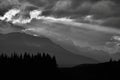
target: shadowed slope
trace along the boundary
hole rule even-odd
[[[78,64],[89,63],[94,63],[99,62],[95,60],[87,57],[85,57],[81,55],[75,55],[75,54],[68,51],[57,45],[48,39],[44,37],[36,37],[21,33],[12,33],[10,34],[4,35],[0,35],[0,52],[8,52],[6,53],[10,54],[10,52],[18,51],[20,54],[20,52],[24,52],[26,51],[31,53],[38,52],[43,52],[48,53],[52,56],[55,55],[58,65],[63,66],[73,66]]]

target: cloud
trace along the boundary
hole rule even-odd
[[[103,25],[112,27],[116,27],[116,29],[119,25],[119,21],[120,21],[119,19],[116,19],[116,17],[120,16],[120,10],[119,12],[120,7],[117,3],[117,0],[115,0],[115,3],[114,0],[18,0],[20,1],[16,0],[6,0],[1,2],[2,5],[8,5],[4,3],[6,3],[11,4],[5,1],[10,1],[11,3],[18,4],[22,3],[22,7],[23,9],[26,8],[25,11],[27,11],[27,9],[35,8],[39,8],[39,7],[44,9],[43,14],[41,15],[45,15],[50,16],[50,15],[59,17],[63,16],[61,17],[71,17],[79,19],[81,19],[81,17],[84,17],[88,15],[92,15],[96,18],[100,19],[103,18],[105,19]],[[1,11],[1,15],[2,13],[3,12],[5,11]],[[49,4],[50,3],[52,4]]]
[[[115,28],[120,29],[120,17],[113,17],[106,19],[102,25]]]
[[[93,3],[86,1],[88,2],[84,2],[81,4],[75,9],[74,8],[75,12],[79,13],[79,15],[88,15],[93,4]]]
[[[68,9],[71,7],[71,0],[59,0],[55,5],[53,8],[55,11],[63,10],[67,10]]]
[[[107,0],[105,1],[100,1],[95,3],[92,7],[90,11],[90,13],[98,17],[105,17],[103,18],[108,17],[112,15],[113,15],[114,11],[113,12],[112,6],[116,5],[114,3],[114,2]]]
[[[5,6],[13,5],[18,4],[19,4],[19,1],[17,0],[2,0],[0,4],[0,5]]]
[[[114,2],[107,0],[103,0],[105,1],[101,0],[97,1],[99,0],[60,0],[55,3],[57,4],[54,4],[53,11],[54,11],[58,12],[56,11],[61,12],[64,14],[66,13],[67,14],[71,14],[71,16],[74,15],[79,15],[76,17],[83,15],[87,15],[92,14],[98,17],[105,17],[110,16],[114,14],[114,11],[112,7],[116,4]]]
[[[59,0],[25,0],[28,1],[30,3],[35,5],[39,7],[46,8],[50,8]]]
[[[23,9],[27,7],[28,6],[36,6],[32,4],[27,1],[23,1],[23,0],[21,2],[18,0],[5,0],[0,3],[0,8],[3,9],[7,9],[8,7],[15,8],[22,8]]]

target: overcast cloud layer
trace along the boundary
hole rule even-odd
[[[119,28],[120,24],[119,25],[120,17],[120,1],[118,0],[27,0],[28,2],[33,3],[38,6],[42,8],[45,8],[45,12],[44,10],[43,15],[45,14],[46,15],[53,15],[59,17],[67,17],[65,16],[77,19],[81,19],[81,17],[88,15],[93,15],[95,19],[99,19],[103,21],[102,25],[104,25],[110,27]]]
[[[1,6],[0,8],[2,8],[7,5],[15,5],[21,3],[23,7],[23,3],[30,6],[34,5],[40,7],[40,8],[44,8],[45,11],[43,13],[47,15],[54,15],[58,17],[64,16],[68,16],[68,17],[80,19],[82,17],[80,16],[93,15],[95,19],[100,19],[104,20],[104,21],[103,25],[110,26],[114,27],[119,28],[120,14],[120,1],[118,0],[18,0],[20,1],[16,0],[8,0],[9,1],[11,1],[11,3],[9,2],[8,3],[6,2],[7,0],[1,0]],[[25,3],[26,1],[26,4]]]

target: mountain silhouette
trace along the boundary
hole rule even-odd
[[[54,43],[49,39],[42,36],[41,37],[37,37],[23,33],[11,33],[9,34],[5,34],[7,35],[0,34],[0,52],[4,52],[8,54],[8,55],[13,52],[15,51],[16,52],[21,53],[26,51],[27,52],[34,53],[39,52],[43,53],[41,52],[49,53],[49,55],[53,56],[55,55],[57,62],[60,67],[70,66],[79,65],[77,64],[92,63],[97,63],[98,61],[94,59],[86,57],[81,55],[77,55],[73,53],[66,50],[58,45]]]
[[[1,53],[0,58],[1,71],[3,70],[4,72],[7,71],[11,73],[12,72],[18,73],[23,72],[24,72],[26,77],[28,73],[29,74],[32,74],[33,77],[33,74],[31,73],[38,74],[38,79],[44,78],[50,78],[69,79],[78,79],[91,80],[95,79],[95,80],[99,78],[100,80],[102,79],[107,80],[111,78],[119,78],[118,74],[120,70],[119,68],[120,66],[120,60],[118,61],[112,61],[112,59],[108,62],[96,64],[82,64],[72,67],[61,67],[63,68],[58,67],[58,65],[56,61],[56,56],[52,57],[47,53],[40,54],[42,53],[38,53],[40,52],[36,53],[36,55],[31,55],[27,52],[25,52],[23,56],[22,54],[18,55],[15,51],[13,54],[12,52],[10,56],[9,56],[6,54]],[[5,65],[6,67],[3,66]]]

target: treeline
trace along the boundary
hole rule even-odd
[[[116,79],[115,80],[119,77],[120,67],[120,60],[116,61],[114,61],[111,59],[107,62],[106,62],[95,64],[83,64],[70,68],[62,68],[61,70],[63,75],[66,75],[67,73],[67,76],[75,77],[75,79],[81,79],[81,78],[85,80],[87,79],[88,80],[92,80],[90,79],[95,80],[93,79],[98,80],[108,80],[112,78]]]
[[[40,65],[42,67],[43,66],[44,67],[48,67],[46,66],[51,67],[55,67],[53,68],[57,67],[57,65],[56,60],[54,56],[52,58],[50,55],[43,53],[44,54],[38,53],[36,54],[38,55],[32,55],[34,54],[30,55],[29,53],[26,52],[22,55],[23,54],[17,55],[17,53],[12,54],[9,56],[5,54],[5,53],[0,55],[0,64],[22,64],[29,65],[33,64],[36,65]]]
[[[56,61],[55,57],[51,57],[50,55],[43,53],[44,54],[38,53],[36,54],[38,55],[31,55],[26,52],[22,55],[21,53],[21,55],[17,55],[17,53],[15,53],[10,56],[4,55],[6,54],[1,54],[0,56],[0,69],[1,67],[0,71],[3,70],[3,72],[6,71],[11,73],[12,71],[13,73],[13,70],[20,73],[20,72],[24,72],[24,74],[36,74],[34,73],[38,74],[38,78],[40,75],[40,77],[47,76],[51,76],[51,78],[53,78],[57,77],[61,79],[63,79],[64,76],[64,79],[69,79],[74,78],[74,80],[79,79],[90,80],[90,79],[94,80],[92,79],[98,80],[98,77],[101,80],[106,80],[119,74],[116,74],[120,72],[120,60],[118,61],[112,61],[112,58],[109,62],[94,64],[83,64],[73,67],[69,68],[71,67],[65,68],[59,68]],[[2,65],[1,64],[20,64],[19,66],[6,66],[1,68]],[[25,64],[22,66],[21,65],[21,64]],[[43,77],[46,78],[50,78],[48,77]],[[27,66],[23,66],[25,65],[29,65]]]

